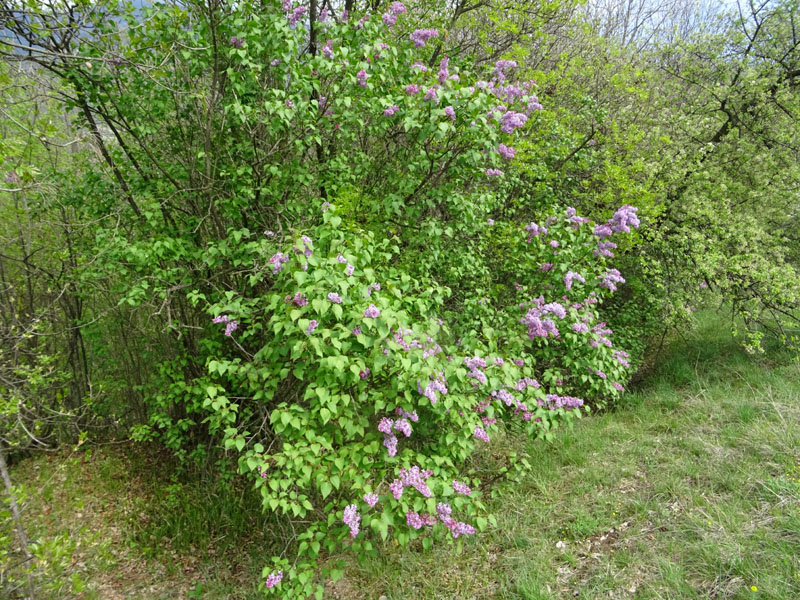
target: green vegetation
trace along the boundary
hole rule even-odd
[[[264,594],[286,598],[515,595],[792,595],[796,590],[788,549],[794,542],[788,485],[775,483],[794,469],[790,357],[800,354],[800,9],[797,0],[728,4],[682,0],[455,0],[166,0],[162,2],[0,0],[0,472],[5,526],[0,536],[0,595],[21,598],[104,593],[97,584],[127,560],[142,575],[189,589],[187,560],[198,573],[192,597]],[[697,308],[726,310],[738,335],[724,341],[717,322],[695,331]]]
[[[459,547],[441,547],[426,553],[415,547],[402,550],[388,543],[377,560],[349,561],[344,578],[328,588],[332,598],[599,598],[613,593],[620,598],[683,598],[714,597],[782,600],[800,595],[800,370],[791,356],[775,347],[759,360],[747,356],[730,336],[725,321],[712,313],[703,313],[700,327],[686,338],[671,341],[641,385],[616,409],[582,421],[547,444],[531,443],[521,436],[511,436],[501,443],[528,453],[532,471],[497,503],[498,527]],[[79,577],[87,587],[84,597],[170,598],[195,589],[202,598],[256,598],[264,552],[269,552],[270,524],[240,491],[214,492],[214,483],[171,484],[156,471],[157,456],[144,457],[133,448],[100,447],[26,461],[13,473],[24,489],[41,491],[29,497],[25,515],[33,538],[46,542],[69,536],[75,546],[60,563],[51,558],[51,597],[69,597],[69,585]]]

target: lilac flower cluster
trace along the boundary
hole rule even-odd
[[[603,256],[601,257],[613,258],[615,254],[611,251],[617,248],[617,244],[613,242],[609,241],[599,241],[594,251],[594,256],[597,257]]]
[[[212,322],[216,324],[222,323],[226,324],[224,335],[230,337],[234,331],[238,328],[238,322],[235,320],[229,320],[229,317],[226,315],[220,315],[213,318]]]
[[[516,128],[522,127],[527,122],[528,118],[525,114],[512,111],[506,111],[501,117],[501,131],[507,134],[512,134]]]
[[[423,99],[425,101],[433,100],[435,104],[439,105],[440,99],[438,93],[440,86],[438,85],[434,85],[426,90]]]
[[[379,500],[379,495],[372,493],[368,493],[363,496],[363,499],[368,506],[373,509]]]
[[[564,278],[564,282],[566,290],[569,291],[571,290],[574,279],[582,283],[586,283],[584,277],[578,273],[572,271],[568,271]]]
[[[424,47],[428,41],[432,38],[438,37],[438,29],[420,29],[416,30],[410,34],[409,38],[414,44],[416,48]]]
[[[479,357],[470,358],[465,356],[464,362],[469,370],[468,377],[476,380],[483,385],[487,382],[487,378],[481,369],[486,367],[486,361]]]
[[[420,86],[416,84],[409,84],[405,87],[405,91],[407,95],[412,96],[417,94],[420,90]]]
[[[389,117],[394,116],[395,112],[399,111],[399,106],[396,105],[392,105],[384,110],[383,112],[384,116]]]
[[[592,328],[592,333],[594,333],[596,337],[591,340],[590,344],[593,348],[597,348],[601,345],[604,345],[610,348],[613,346],[608,336],[614,332],[609,328],[608,328],[605,322],[601,322]]]
[[[273,274],[277,274],[281,272],[285,263],[289,261],[290,257],[280,252],[278,252],[269,259],[269,263],[273,265]]]
[[[350,529],[350,534],[351,538],[355,538],[358,535],[360,527],[361,516],[358,511],[358,508],[356,504],[349,504],[344,510],[343,521]]]
[[[539,226],[536,222],[531,222],[524,228],[528,233],[528,237],[527,242],[530,243],[535,236],[547,234],[547,229],[543,226]]]
[[[406,487],[413,487],[422,495],[427,498],[432,497],[432,493],[425,480],[432,475],[432,470],[422,470],[417,466],[413,466],[409,469],[404,468],[400,469],[399,478],[394,480],[389,486],[395,499],[400,499]]]
[[[306,330],[306,335],[310,335],[317,327],[319,323],[318,322],[317,320],[311,320]]]
[[[500,144],[497,150],[501,157],[508,160],[513,159],[517,151],[517,150],[512,147],[507,146],[504,144]]]
[[[337,304],[341,304],[342,303],[342,299],[338,293],[334,292],[330,292],[327,296],[328,300],[333,303]]]
[[[380,311],[374,304],[370,304],[368,308],[364,310],[363,314],[365,318],[376,318],[380,316]]]
[[[489,177],[502,176],[503,172],[498,169],[490,168],[486,170],[486,175]]]
[[[453,106],[447,106],[444,110],[446,116],[450,118],[453,121],[457,120],[456,119],[456,115],[455,110]]]
[[[282,571],[278,571],[270,574],[266,579],[265,584],[268,589],[273,587],[277,585],[282,581],[283,573]]]
[[[608,288],[612,292],[617,290],[616,283],[625,283],[625,279],[621,275],[621,273],[616,269],[610,269],[603,277],[602,281],[600,282],[599,286]]]
[[[528,377],[524,377],[518,381],[515,387],[516,391],[523,391],[529,387],[532,387],[538,390],[541,386],[537,380]]]
[[[630,368],[630,364],[628,360],[629,356],[627,352],[620,350],[612,350],[612,357],[617,363],[626,368]]]
[[[362,88],[366,88],[367,86],[367,74],[365,69],[361,69],[357,74],[357,77],[356,75],[358,85],[362,87]]]
[[[529,340],[538,337],[559,337],[559,331],[554,321],[546,315],[553,315],[559,318],[563,318],[567,315],[563,306],[557,303],[544,304],[543,298],[540,297],[532,302],[533,306],[528,311],[525,316],[521,318],[520,322],[528,327]]]
[[[431,379],[424,389],[421,386],[418,381],[418,392],[429,399],[432,404],[436,404],[438,398],[437,397],[436,393],[447,394],[448,390],[444,377],[441,374],[435,377],[431,376]]]
[[[300,292],[296,292],[294,296],[291,300],[296,306],[300,307],[304,306],[308,304],[308,300],[306,296]]]
[[[329,59],[333,59],[334,55],[332,47],[333,42],[330,38],[326,43],[322,50],[323,55]]]
[[[406,12],[406,7],[400,2],[396,1],[391,4],[388,11],[382,15],[382,20],[385,25],[390,28],[394,26],[396,23],[398,16]]]
[[[472,495],[471,494],[471,489],[467,485],[456,480],[455,479],[452,483],[453,490],[458,493],[468,496]]]
[[[566,396],[560,396],[553,394],[548,394],[544,400],[540,399],[538,402],[539,406],[552,410],[560,408],[569,409],[573,409],[581,407],[584,403],[582,399]]]
[[[473,436],[478,439],[486,443],[490,443],[490,439],[487,432],[483,428],[478,425],[476,425],[473,432]]]

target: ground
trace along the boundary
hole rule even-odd
[[[498,527],[462,544],[440,544],[431,551],[385,546],[379,558],[340,557],[347,562],[344,579],[327,587],[328,597],[340,599],[599,599],[800,599],[800,364],[776,350],[756,358],[746,355],[728,333],[720,317],[706,314],[698,330],[661,351],[637,389],[612,411],[582,419],[572,430],[562,431],[551,444],[511,437],[493,442],[514,445],[528,453],[533,469],[521,482],[507,485],[491,504],[498,518]],[[34,580],[45,587],[37,598],[260,598],[260,570],[270,554],[270,516],[263,517],[245,490],[220,491],[217,483],[165,481],[158,457],[134,445],[112,444],[43,455],[18,463],[11,474],[25,494],[24,522],[42,550]],[[7,556],[4,576],[18,575],[16,585],[0,579],[0,592],[21,585],[14,594],[25,594],[25,578],[19,578],[18,553]]]

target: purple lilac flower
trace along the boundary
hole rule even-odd
[[[355,327],[354,327],[351,333],[355,336],[361,335],[362,331],[360,325]]]
[[[431,38],[438,37],[438,30],[434,29],[419,29],[410,34],[409,38],[414,44],[416,48],[424,47]]]
[[[622,385],[615,381],[616,382],[612,382],[612,386],[617,390],[620,391],[624,391],[625,389]]]
[[[398,407],[394,412],[400,417],[408,419],[413,422],[418,422],[419,418],[417,414],[416,409],[410,413]]]
[[[617,248],[617,244],[613,242],[609,241],[600,241],[594,251],[594,256],[597,257],[603,256],[604,257],[613,258],[615,254],[611,251]]]
[[[548,394],[545,400],[538,400],[539,406],[546,408],[550,410],[554,410],[559,408],[570,409],[578,408],[584,404],[582,399],[566,396],[560,396],[553,394]]]
[[[606,237],[610,236],[613,232],[610,226],[606,224],[599,224],[601,225],[596,225],[593,231],[593,234],[601,239],[601,240]]]
[[[525,366],[524,365],[524,360],[522,359],[514,359],[513,362],[516,366],[521,367]]]
[[[394,429],[404,434],[407,438],[411,436],[412,432],[411,426],[408,420],[404,418],[400,418],[395,421],[394,425]]]
[[[610,269],[603,277],[602,281],[599,283],[600,287],[604,287],[608,288],[612,292],[617,290],[616,283],[625,283],[625,279],[622,277],[620,272],[616,269]]]
[[[327,297],[328,297],[329,301],[336,304],[340,304],[342,301],[342,299],[337,292],[330,292]]]
[[[359,375],[362,380],[364,380],[368,379],[371,373],[370,369],[368,367],[363,370],[359,372]]]
[[[282,253],[278,252],[269,259],[269,263],[273,265],[273,274],[277,274],[281,272],[283,268],[283,264],[289,261],[289,256]]]
[[[559,246],[559,242],[556,240],[551,240],[549,243],[549,245],[553,248],[558,248]]]
[[[446,116],[448,116],[451,120],[455,121],[456,119],[456,114],[454,109],[453,106],[447,106],[444,110]]]
[[[407,95],[412,96],[417,94],[420,90],[420,86],[416,84],[409,84],[405,87],[405,91]]]
[[[434,85],[426,90],[423,100],[427,101],[429,100],[433,100],[435,104],[439,104],[440,100],[438,96],[439,85]]]
[[[598,369],[594,371],[594,374],[604,380],[607,378],[606,374],[602,371]]]
[[[306,331],[306,335],[310,335],[316,328],[318,325],[318,321],[314,320],[311,320],[308,326]]]
[[[380,432],[388,435],[391,434],[392,430],[394,426],[394,421],[384,416],[380,421],[377,429]]]
[[[515,402],[515,398],[511,393],[504,389],[499,390],[491,391],[491,395],[499,400],[503,401],[507,406],[511,406]]]
[[[243,46],[243,41],[242,39],[235,36],[230,39],[230,43],[234,48],[241,49]]]
[[[533,238],[539,235],[547,235],[547,229],[543,226],[539,226],[536,222],[532,222],[524,228],[528,233],[528,237],[527,242],[530,243]]]
[[[421,518],[419,514],[410,510],[406,513],[407,520],[407,524],[414,529],[418,530],[423,527],[423,523]]]
[[[526,122],[528,118],[525,114],[512,111],[505,111],[501,117],[501,131],[508,134],[512,134],[516,128],[522,127]]]
[[[449,72],[448,68],[449,62],[449,57],[444,57],[440,63],[439,71],[437,77],[437,81],[441,84],[445,83],[449,76]]]
[[[433,495],[425,480],[432,474],[427,470],[423,471],[416,465],[408,469],[404,468],[400,470],[400,478],[404,487],[414,487],[422,495],[427,498],[429,498]]]
[[[217,316],[212,319],[212,323],[217,324],[223,323],[227,323],[228,321],[228,316],[226,315],[221,315]]]
[[[486,443],[490,443],[490,439],[487,433],[483,428],[476,424],[473,434],[476,438]]]
[[[347,263],[347,260],[340,252],[337,257],[337,261],[342,264]]]
[[[503,172],[498,169],[490,168],[486,170],[486,175],[489,177],[502,176]]]
[[[455,480],[452,482],[452,486],[455,492],[468,496],[471,496],[471,489],[467,485]],[[448,507],[449,509],[449,504]]]
[[[538,389],[542,386],[534,379],[528,377],[524,377],[517,382],[515,389],[518,391],[523,391],[529,387],[534,387],[532,388]]]
[[[396,456],[397,450],[397,437],[393,434],[384,437],[383,445],[387,448],[387,452],[390,457]]]
[[[306,296],[300,292],[296,292],[292,300],[293,303],[299,307],[307,305],[308,301]]]
[[[543,314],[540,308],[533,306],[519,322],[527,326],[529,338],[533,339],[536,337],[549,337],[547,336],[559,337],[559,331],[552,319],[546,317],[542,318]]]
[[[230,337],[234,331],[238,328],[238,322],[234,320],[229,320],[226,326],[226,328],[224,334],[225,336]]]
[[[571,290],[572,285],[574,280],[576,280],[582,283],[585,283],[585,279],[578,273],[570,271],[568,271],[564,278],[565,287],[567,291]]]
[[[350,534],[351,538],[355,538],[358,535],[360,527],[361,516],[358,512],[358,508],[356,504],[349,504],[344,510],[343,521],[350,529]]]
[[[365,70],[366,69],[362,69],[358,72],[357,77],[357,84],[363,88],[366,88],[367,84],[367,74]]]
[[[368,308],[363,311],[364,317],[369,318],[376,318],[380,315],[380,311],[374,304],[370,304]]]
[[[566,317],[566,310],[562,304],[554,302],[552,303],[548,303],[541,307],[542,314],[552,314],[562,319]]]
[[[389,487],[392,492],[394,499],[398,500],[402,497],[404,489],[404,485],[399,479],[395,479],[390,485]]]
[[[506,77],[505,70],[514,68],[518,67],[516,61],[510,60],[500,60],[496,62],[494,72],[494,77],[499,83],[503,83]]]
[[[488,222],[488,225],[493,226],[495,223],[494,219],[489,218],[487,222]]]
[[[543,272],[547,272],[551,270],[553,267],[553,263],[547,262],[546,263],[542,263],[540,266],[540,270]]]
[[[449,527],[451,531],[453,538],[457,538],[461,535],[471,535],[475,533],[475,529],[472,526],[462,522],[456,522],[451,526],[450,524],[446,523]]]
[[[266,579],[265,583],[267,588],[271,588],[277,585],[281,582],[283,575],[283,571],[279,571],[270,574]]]
[[[587,324],[580,322],[578,322],[574,324],[573,323],[572,330],[578,333],[588,333],[589,329]]]
[[[353,275],[354,271],[354,266],[349,264],[347,264],[345,271],[345,273],[348,277]]]
[[[384,110],[383,112],[384,116],[389,117],[393,116],[395,112],[399,111],[399,106],[395,105],[392,105]]]
[[[331,208],[331,204],[328,202],[326,201],[321,204],[321,209],[323,213],[330,209]]]
[[[329,15],[327,8],[320,10],[319,18],[319,22],[324,23],[328,21]]]
[[[373,508],[377,503],[379,499],[379,495],[372,493],[368,493],[364,495],[363,500],[367,503],[370,508]]]
[[[281,59],[274,59],[270,62],[270,66],[277,66],[279,63],[280,65]]]
[[[618,209],[609,221],[609,225],[614,232],[621,233],[630,233],[630,227],[639,228],[640,222],[635,213],[639,210],[637,208],[626,204]]]
[[[505,159],[513,159],[517,151],[517,150],[504,144],[500,144],[497,150],[501,157]]]
[[[322,48],[322,52],[325,57],[329,59],[332,59],[334,55],[332,48],[332,43],[333,43],[332,39],[328,39],[324,47]]]
[[[307,11],[307,8],[303,6],[297,6],[292,12],[289,18],[289,24],[291,28],[294,28],[299,21]]]

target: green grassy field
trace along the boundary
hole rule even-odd
[[[581,420],[571,431],[562,431],[551,444],[518,439],[494,440],[526,450],[533,468],[521,483],[508,485],[492,503],[499,527],[459,546],[440,543],[430,552],[386,545],[379,558],[358,559],[348,554],[345,578],[328,588],[330,598],[351,599],[609,598],[664,599],[715,598],[800,600],[800,364],[775,349],[761,357],[748,357],[730,336],[721,318],[706,313],[698,330],[664,349],[640,384],[615,410]],[[246,494],[216,492],[213,484],[170,484],[161,478],[154,459],[132,448],[108,446],[22,461],[11,473],[27,494],[24,515],[32,536],[48,548],[35,579],[48,584],[41,597],[130,598],[258,598],[259,570],[273,550],[268,520]]]

